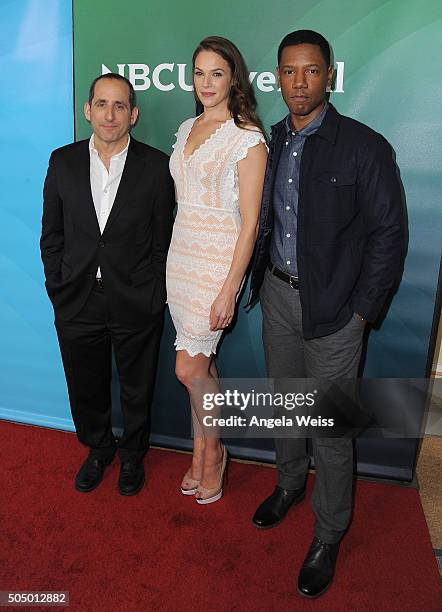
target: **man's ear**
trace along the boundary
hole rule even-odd
[[[90,123],[90,106],[89,102],[85,102],[83,108],[85,117]]]
[[[133,126],[136,122],[138,118],[139,112],[139,111],[138,107],[134,107],[131,112],[131,126]]]
[[[330,65],[328,68],[327,73],[327,90],[331,90],[333,79],[334,74],[334,70],[333,66]]]

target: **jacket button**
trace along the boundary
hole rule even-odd
[[[100,240],[98,244],[99,244],[100,247],[104,247],[105,245],[104,241]]]
[[[330,181],[333,183],[336,183],[337,182],[337,178],[335,177],[331,177]]]

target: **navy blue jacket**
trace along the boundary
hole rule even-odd
[[[300,170],[297,236],[297,255],[300,297],[302,308],[303,335],[307,339],[330,334],[345,326],[355,312],[372,322],[376,320],[391,289],[400,277],[406,245],[405,210],[397,169],[389,143],[382,136],[363,124],[342,115],[331,105],[318,131],[307,138],[302,155]],[[269,258],[269,248],[273,225],[273,195],[276,172],[285,137],[284,119],[273,126],[263,192],[259,231],[253,261],[248,306],[256,302]]]

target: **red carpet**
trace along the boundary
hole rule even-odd
[[[72,434],[0,422],[1,483],[1,515],[0,590],[63,590],[71,592],[69,610],[143,612],[147,610],[268,611],[314,610],[329,611],[424,611],[440,610],[442,587],[417,491],[396,486],[358,482],[353,525],[342,545],[334,584],[324,596],[314,601],[305,601],[296,592],[294,581],[312,536],[313,517],[309,505],[313,480],[309,477],[309,491],[306,502],[293,509],[284,523],[272,530],[257,531],[249,520],[258,504],[274,487],[274,469],[231,462],[226,496],[216,504],[201,507],[179,493],[178,484],[190,461],[186,455],[158,450],[150,451],[145,461],[148,476],[147,485],[139,495],[131,498],[121,497],[117,491],[118,463],[114,462],[100,487],[90,494],[78,494],[71,484],[85,453]]]

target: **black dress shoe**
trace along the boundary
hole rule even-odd
[[[142,488],[145,480],[144,467],[142,462],[135,463],[130,461],[128,461],[121,464],[119,479],[118,484],[120,494],[128,496],[137,494]]]
[[[102,481],[106,466],[112,461],[106,462],[100,459],[93,459],[88,457],[81,467],[75,479],[75,487],[77,491],[84,492],[89,492],[95,489],[100,483]]]
[[[302,596],[313,599],[323,594],[331,584],[334,576],[336,561],[339,550],[340,542],[330,544],[324,542],[315,536],[308,553],[305,559],[298,577],[298,591]]]
[[[255,526],[259,528],[270,528],[276,526],[283,520],[291,506],[295,505],[303,500],[305,495],[305,488],[293,490],[289,490],[276,486],[273,493],[259,506],[254,515],[252,521]]]

